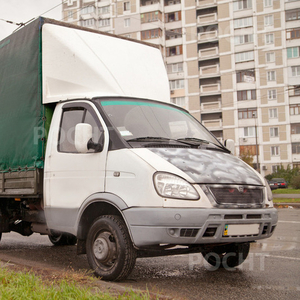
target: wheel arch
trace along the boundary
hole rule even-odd
[[[124,221],[127,227],[130,236],[132,241],[131,233],[129,227],[122,211],[127,208],[126,204],[122,199],[115,195],[111,194],[98,193],[100,194],[95,194],[91,196],[85,201],[80,210],[77,224],[77,238],[80,240],[86,240],[89,229],[93,223],[99,216],[106,215],[117,215],[121,217]]]

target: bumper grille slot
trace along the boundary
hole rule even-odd
[[[248,216],[247,214],[247,219],[261,219],[262,216],[259,214],[249,214]]]
[[[225,214],[224,219],[243,219],[243,215],[226,215]]]
[[[197,234],[199,230],[198,228],[182,228],[180,231],[180,236],[183,237],[196,237]]]

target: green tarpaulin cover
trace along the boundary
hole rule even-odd
[[[42,134],[45,132],[46,108],[42,105],[41,78],[41,61],[40,36],[43,19],[40,18],[0,42],[0,172],[16,171],[39,168],[43,168],[44,160],[45,141]]]

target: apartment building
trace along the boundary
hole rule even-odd
[[[63,19],[68,22],[156,44],[160,47],[165,61],[170,83],[171,101],[187,109],[209,129],[221,141],[230,138],[235,140],[237,156],[248,152],[253,156],[255,168],[264,175],[271,173],[280,165],[300,166],[300,0],[223,0],[90,0],[68,0],[63,6]]]

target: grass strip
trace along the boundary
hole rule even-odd
[[[276,203],[300,203],[300,198],[273,198],[273,202]]]
[[[123,293],[125,294],[114,295],[100,291],[99,288],[92,285],[92,279],[88,283],[85,278],[85,284],[83,285],[79,283],[72,277],[67,277],[63,279],[43,280],[41,278],[30,271],[14,271],[2,266],[0,269],[0,300],[12,300],[16,299],[29,300],[56,300],[60,299],[89,300],[96,300],[100,299],[105,300],[117,299],[124,300],[144,300],[153,299],[149,293],[139,293],[131,291]]]
[[[300,190],[298,189],[284,188],[286,189],[277,189],[272,191],[273,194],[299,194],[299,198],[300,196]]]

